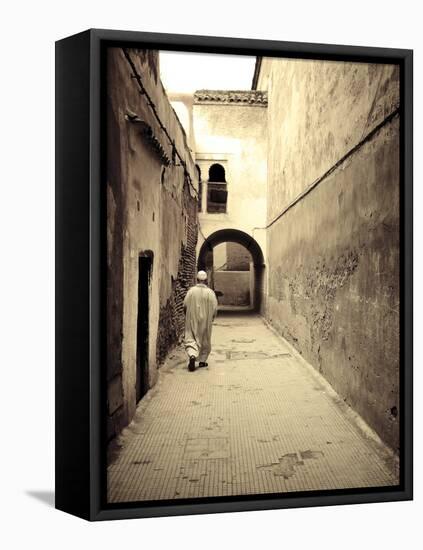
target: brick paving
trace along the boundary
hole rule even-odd
[[[274,333],[259,316],[239,312],[234,314],[220,313],[213,329],[213,348],[208,367],[188,372],[184,353],[180,349],[173,353],[162,368],[158,383],[140,403],[134,421],[122,432],[108,470],[108,500],[112,503],[134,501],[240,495],[396,485],[398,481],[398,466],[396,458],[354,412],[346,406],[329,385],[281,338]]]

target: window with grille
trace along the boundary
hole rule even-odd
[[[209,170],[209,177],[207,185],[207,213],[226,213],[227,205],[227,184],[225,176],[225,170],[223,166],[219,164],[213,164]]]

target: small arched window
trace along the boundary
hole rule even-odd
[[[215,182],[226,183],[225,175],[225,171],[224,167],[220,164],[216,163],[216,164],[211,165],[209,169],[209,177],[208,181],[211,182]]]
[[[215,163],[210,166],[209,171],[209,177],[207,187],[207,213],[226,213],[227,203],[227,189],[225,173],[225,169],[221,164]]]

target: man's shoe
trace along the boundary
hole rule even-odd
[[[191,372],[195,371],[195,358],[194,356],[190,356],[188,367],[188,370]]]
[[[207,367],[208,365],[208,363],[206,362],[200,362],[199,365],[199,367]]]

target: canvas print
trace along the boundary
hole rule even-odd
[[[400,176],[400,65],[391,64],[154,50],[113,46],[106,51],[105,105],[107,216],[107,355],[106,376],[107,502],[111,504],[217,499],[396,487],[400,481]]]

